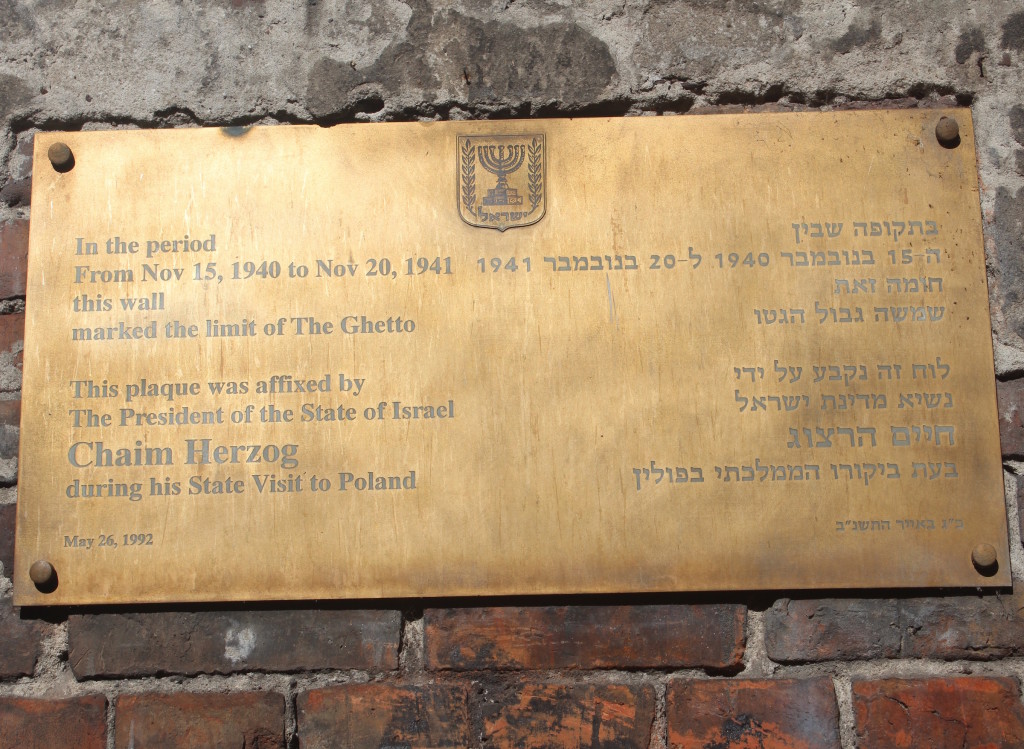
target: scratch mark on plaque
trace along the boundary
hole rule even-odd
[[[610,276],[606,272],[606,285],[608,298],[610,322],[617,327],[615,312],[615,308],[613,296],[610,284]]]
[[[246,659],[254,650],[256,643],[256,634],[252,628],[248,627],[238,630],[232,627],[226,632],[226,640],[225,657],[235,664],[242,660]]]

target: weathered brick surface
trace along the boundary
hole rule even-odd
[[[905,657],[990,660],[1024,655],[1024,594],[1019,585],[1012,595],[999,594],[911,599],[900,603],[901,625],[905,632],[901,655]]]
[[[12,504],[0,505],[0,562],[3,566],[3,575],[9,579],[12,577],[14,550],[14,543],[16,524],[16,505]]]
[[[461,747],[473,745],[467,687],[455,685],[398,686],[389,684],[352,684],[314,690],[299,695],[297,702],[298,733],[302,749],[379,749],[383,747]]]
[[[284,734],[284,695],[269,693],[193,694],[189,693],[149,694],[119,696],[115,703],[115,746],[119,749],[178,749],[182,747],[237,747],[241,749],[283,749],[285,745]]]
[[[29,676],[33,674],[40,650],[42,640],[47,632],[47,626],[37,620],[22,619],[19,612],[13,608],[11,598],[2,598],[0,602],[0,678],[5,679],[23,676]]]
[[[831,679],[825,678],[804,680],[743,680],[675,681],[670,684],[667,697],[667,716],[670,747],[685,749],[756,747],[760,749],[840,749],[838,705]]]
[[[483,709],[485,743],[495,749],[594,749],[607,747],[647,749],[650,742],[655,702],[653,689],[647,686],[587,685],[527,684],[502,690],[488,697]]]
[[[91,695],[68,700],[58,700],[15,698],[0,698],[0,749],[53,749],[57,747],[74,747],[78,749],[106,749],[106,698],[100,695]]]
[[[1024,654],[1024,592],[1017,590],[1011,595],[997,594],[899,599],[845,599],[781,600],[765,613],[766,646],[769,657],[777,662],[806,662],[898,657],[989,660]]]
[[[1017,684],[1012,679],[963,677],[948,679],[854,681],[853,691],[858,749],[894,749],[928,747],[932,749],[960,749],[964,747],[987,747],[1008,749],[1024,747],[1024,713]]]
[[[792,600],[784,599],[776,602],[765,614],[765,640],[768,656],[778,662],[811,661],[835,659],[845,660],[860,658],[896,657],[899,652],[901,634],[898,623],[898,602],[891,599],[848,599]]]
[[[427,609],[424,614],[426,659],[429,668],[459,670],[502,669],[707,667],[721,669],[737,666],[743,655],[746,608],[740,605],[714,604],[706,605],[576,606]]]
[[[28,248],[29,220],[17,220],[0,224],[0,299],[25,296]]]
[[[0,315],[0,392],[9,392],[19,390],[21,386],[21,372],[23,359],[25,316],[22,312],[17,314]]]
[[[68,622],[70,663],[76,678],[141,676],[159,674],[231,673],[245,671],[287,671],[333,669],[389,670],[396,668],[401,618],[397,611],[373,610],[319,610],[297,609],[274,611],[202,612],[171,612],[71,615]]]

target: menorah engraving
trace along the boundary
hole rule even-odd
[[[523,205],[523,199],[515,188],[510,188],[508,184],[508,175],[515,172],[523,165],[526,154],[526,145],[516,145],[508,146],[508,153],[504,145],[492,146],[478,146],[478,156],[482,166],[497,177],[496,186],[488,191],[482,201],[483,206],[498,206]]]

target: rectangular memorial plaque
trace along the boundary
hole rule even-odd
[[[787,588],[1007,585],[1010,576],[973,131],[969,110],[913,110],[713,116],[37,134],[35,146],[15,579],[17,605],[315,598]],[[959,121],[960,142],[939,144],[935,126],[942,115]],[[39,560],[53,565],[57,579],[36,587],[29,570]],[[70,147],[74,162],[55,169],[46,156],[59,141]],[[988,544],[999,569],[977,570],[971,552]]]

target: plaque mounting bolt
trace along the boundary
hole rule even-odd
[[[936,138],[941,145],[946,148],[956,148],[960,143],[959,126],[957,121],[953,117],[944,116],[939,119],[935,129]]]
[[[56,572],[52,564],[45,560],[37,560],[31,566],[29,572],[30,578],[39,590],[43,592],[51,592],[56,586]]]
[[[977,571],[982,575],[989,576],[994,575],[998,568],[997,554],[995,548],[990,544],[978,544],[972,551],[972,561]]]
[[[55,171],[63,173],[71,170],[74,166],[74,156],[68,145],[62,142],[55,142],[48,148],[47,155]]]

